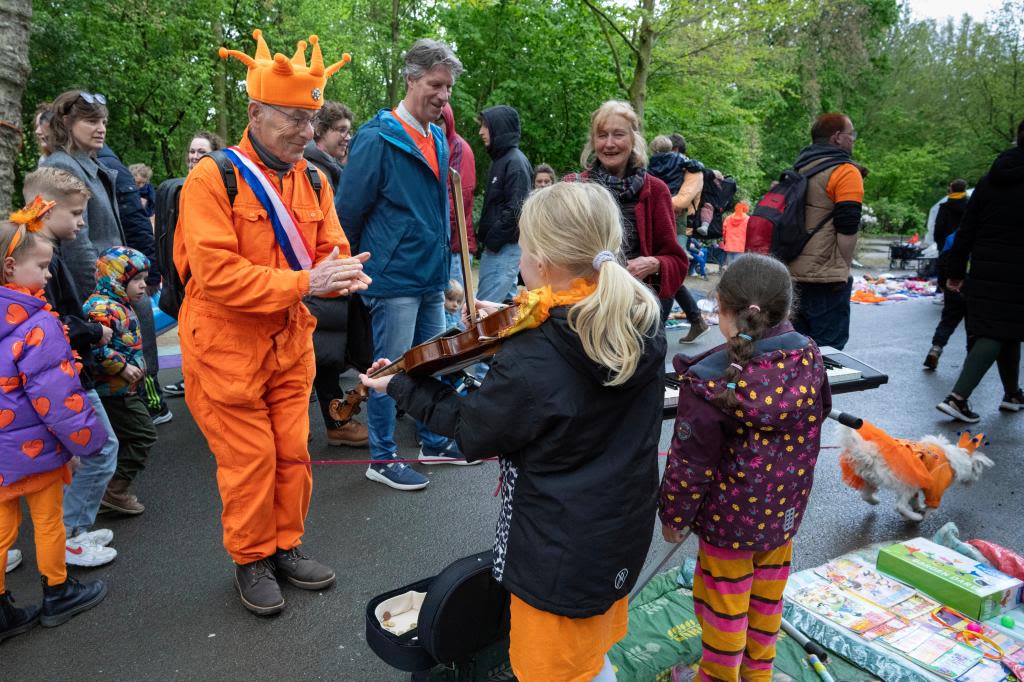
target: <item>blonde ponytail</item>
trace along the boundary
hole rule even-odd
[[[534,192],[523,206],[520,225],[524,248],[536,256],[585,279],[597,278],[597,287],[594,293],[574,305],[567,314],[570,327],[579,335],[585,353],[593,361],[609,370],[608,386],[622,385],[631,378],[644,351],[645,339],[656,335],[660,321],[660,303],[650,289],[631,275],[617,260],[594,259],[600,252],[618,253],[621,247],[622,230],[618,205],[608,191],[596,183],[559,183]]]

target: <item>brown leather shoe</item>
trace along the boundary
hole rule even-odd
[[[129,515],[137,515],[145,512],[145,507],[138,500],[136,496],[129,491],[130,481],[122,479],[111,479],[101,501],[101,507]]]
[[[368,429],[366,425],[355,420],[351,420],[336,429],[327,429],[326,433],[328,445],[333,446],[354,446],[352,447],[364,446],[368,444]]]

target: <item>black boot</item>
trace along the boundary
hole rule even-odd
[[[335,582],[335,571],[304,555],[297,547],[290,550],[278,550],[273,557],[276,567],[276,573],[282,576],[291,584],[302,589],[317,590],[329,587]]]
[[[272,558],[267,558],[246,564],[236,564],[235,580],[243,605],[254,614],[264,616],[277,614],[284,609],[285,603],[275,576]]]
[[[73,578],[69,577],[62,584],[48,587],[45,575],[42,579],[44,596],[42,608],[41,623],[44,627],[54,627],[65,623],[74,616],[87,610],[101,602],[107,594],[107,585],[102,579],[80,582]]]
[[[40,608],[33,606],[25,609],[15,607],[13,597],[8,590],[0,594],[0,641],[25,632],[34,627],[39,619]]]

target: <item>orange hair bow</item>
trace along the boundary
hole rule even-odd
[[[24,226],[28,232],[37,232],[43,227],[43,218],[50,210],[56,206],[56,201],[45,201],[42,197],[37,195],[29,205],[9,215],[9,221],[15,224]]]

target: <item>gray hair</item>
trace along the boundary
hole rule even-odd
[[[442,66],[449,70],[453,78],[457,78],[465,69],[448,45],[432,39],[420,39],[414,43],[404,55],[405,64],[402,73],[405,78],[413,80],[418,80],[435,67]]]

